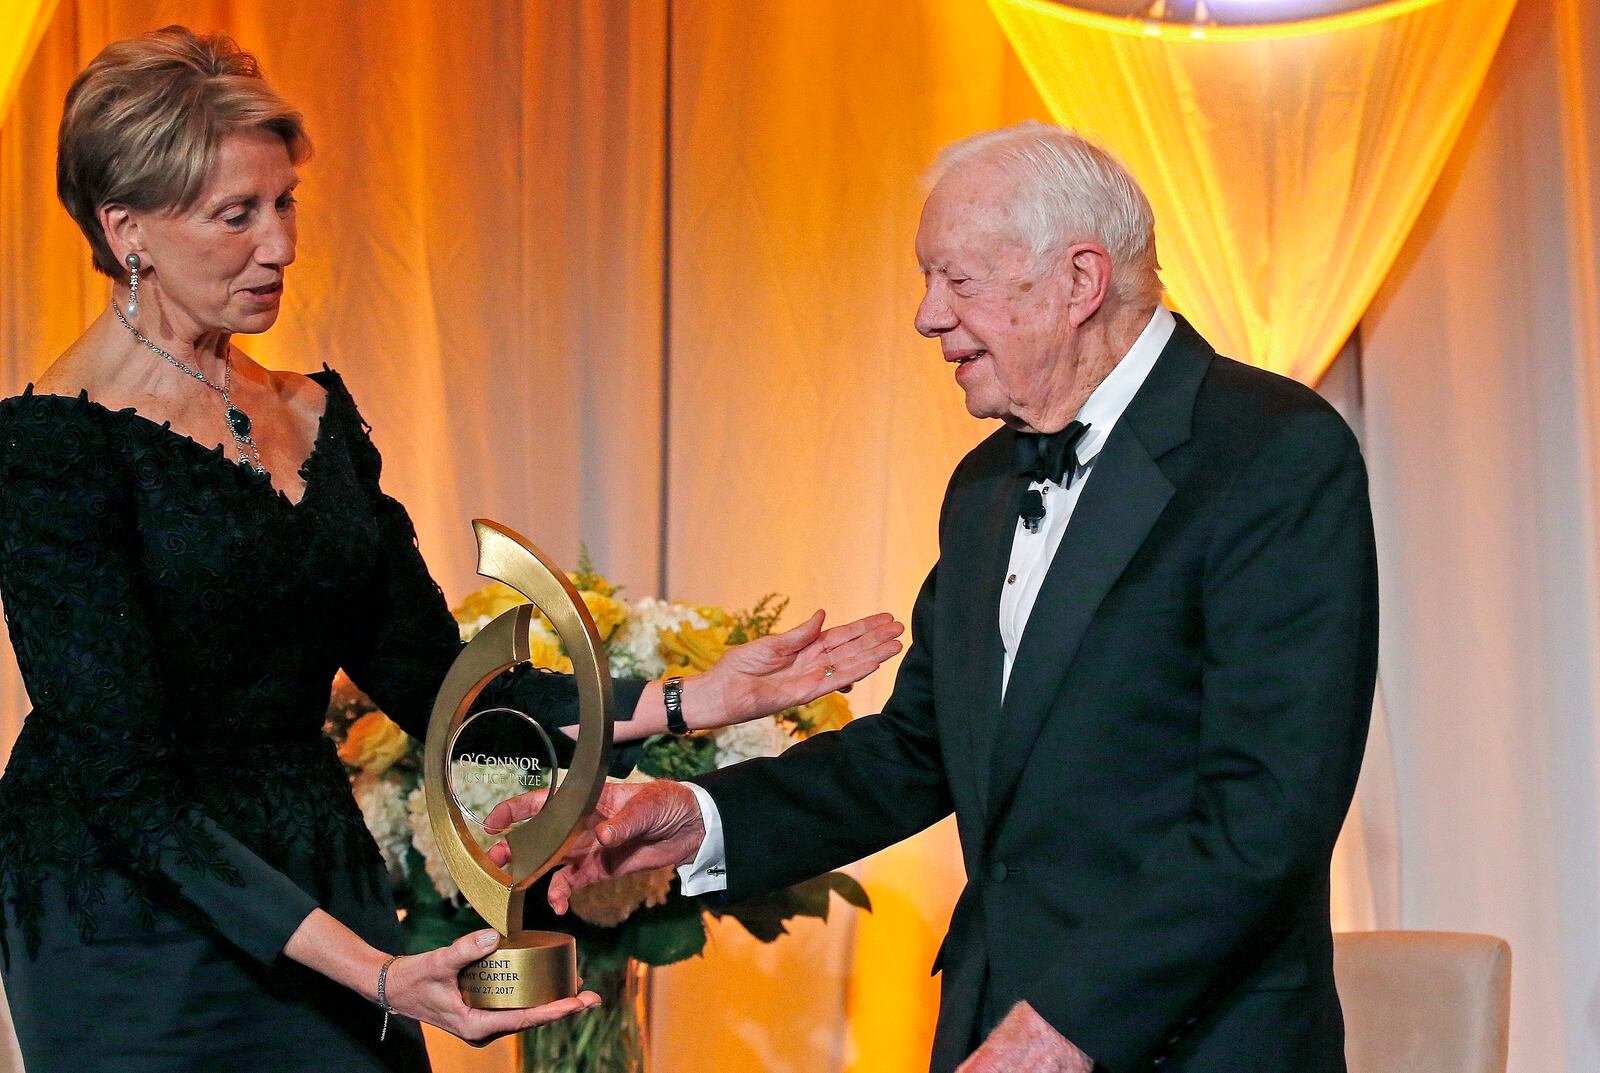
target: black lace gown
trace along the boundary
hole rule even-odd
[[[434,695],[461,645],[445,600],[425,569],[405,508],[379,490],[380,459],[343,380],[327,367],[312,376],[329,396],[297,503],[273,488],[270,479],[130,410],[111,411],[88,399],[26,393],[0,402],[0,586],[11,638],[34,709],[26,719],[0,784],[0,891],[6,988],[28,1072],[426,1070],[427,1062],[416,1023],[397,1018],[379,1045],[380,1012],[367,1000],[280,955],[286,940],[318,905],[381,949],[400,950],[381,857],[365,828],[332,745],[321,732],[332,679],[340,667],[412,735],[423,736]],[[517,706],[556,726],[576,721],[576,693],[568,677],[522,669],[490,685],[481,702]],[[618,711],[632,713],[641,684],[618,682]]]

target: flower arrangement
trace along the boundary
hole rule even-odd
[[[572,916],[559,925],[578,939],[580,975],[606,1000],[596,1011],[529,1032],[524,1042],[524,1068],[542,1073],[636,1073],[644,1067],[635,993],[639,966],[663,966],[698,955],[707,941],[706,916],[732,917],[763,943],[775,941],[794,917],[827,918],[833,892],[858,908],[871,910],[867,895],[851,876],[836,872],[736,906],[715,908],[679,894],[673,870],[664,868],[585,888],[572,898]],[[448,874],[429,826],[421,781],[421,747],[340,675],[328,712],[328,729],[349,772],[356,801],[387,865],[407,947],[411,952],[435,948],[483,925]],[[586,553],[570,578],[596,623],[613,677],[650,679],[702,673],[730,647],[772,632],[788,602],[769,595],[748,611],[736,612],[651,598],[630,602],[591,566]],[[834,692],[805,705],[739,725],[684,737],[659,736],[646,742],[631,781],[687,778],[754,757],[776,755],[802,737],[843,726],[852,716],[846,699]],[[453,609],[465,641],[496,617],[527,600],[505,585],[490,583]],[[549,621],[539,614],[530,627],[531,662],[536,666],[570,672],[572,665]],[[485,779],[483,801],[463,800],[463,805],[484,816],[499,792]]]

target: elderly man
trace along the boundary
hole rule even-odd
[[[860,858],[956,813],[968,877],[937,964],[944,988],[931,1069],[1224,1073],[1329,1073],[1343,1069],[1342,1022],[1331,969],[1329,859],[1356,781],[1374,687],[1377,613],[1374,545],[1363,464],[1350,429],[1309,389],[1216,355],[1193,328],[1161,305],[1151,209],[1132,177],[1105,151],[1066,130],[1030,123],[973,137],[946,150],[916,240],[927,289],[915,325],[940,343],[973,416],[1003,424],[956,467],[943,504],[939,559],[914,604],[913,641],[885,710],[790,750],[682,784],[615,787],[549,893],[559,911],[577,885],[641,867],[679,866],[689,894],[720,890],[730,899],[778,887]]]

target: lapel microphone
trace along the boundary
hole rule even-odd
[[[1039,489],[1029,488],[1023,495],[1019,513],[1027,531],[1035,534],[1046,513],[1043,492]]]
[[[1053,434],[1020,433],[1016,442],[1016,465],[1020,476],[1027,481],[1053,482],[1063,488],[1069,487],[1078,471],[1076,444],[1088,430],[1088,426],[1075,420],[1061,430]],[[1023,493],[1018,513],[1028,532],[1036,533],[1046,513],[1043,490],[1030,488]]]

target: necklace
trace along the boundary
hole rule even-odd
[[[187,375],[219,393],[224,401],[226,421],[239,453],[241,465],[252,466],[257,472],[264,472],[259,451],[251,435],[252,421],[246,413],[234,405],[231,399],[231,351],[225,354],[223,382],[219,385],[210,380],[201,372],[186,365],[148,339],[126,319],[114,300],[110,305],[118,320],[139,342]]]

